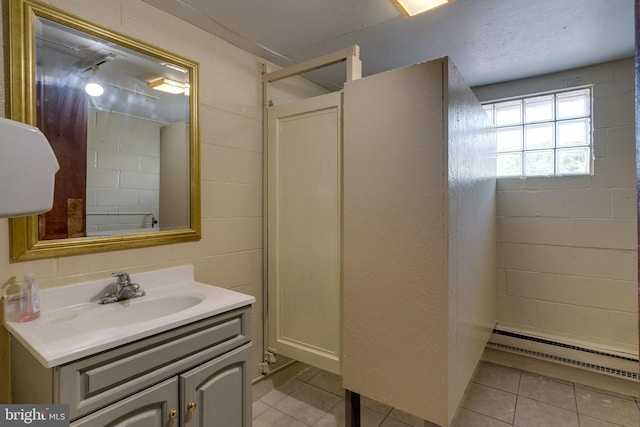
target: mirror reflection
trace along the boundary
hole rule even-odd
[[[53,209],[49,214],[10,218],[11,261],[17,261],[134,248],[199,240],[201,235],[198,100],[198,64],[177,54],[102,27],[43,3],[29,0],[9,0],[8,52],[11,84],[8,88],[7,105],[11,119],[39,127],[51,143],[61,168],[56,177]]]
[[[180,66],[83,32],[37,15],[35,25],[36,124],[48,138],[62,168],[56,177],[53,211],[38,217],[38,240],[46,240],[142,233],[190,228],[190,130],[190,71]]]

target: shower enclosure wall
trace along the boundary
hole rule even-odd
[[[439,425],[449,425],[495,323],[495,143],[487,116],[455,67],[447,57],[347,82],[344,90],[343,297],[343,384],[346,389],[393,406]]]

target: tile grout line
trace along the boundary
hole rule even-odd
[[[511,424],[513,426],[515,426],[515,422],[518,404],[518,403],[520,396],[520,390],[522,383],[523,370],[519,369],[518,382],[517,392],[516,397],[516,401],[515,401],[513,417]]]
[[[511,422],[511,426],[515,426],[515,422],[517,409],[518,403],[520,396],[521,395],[517,394],[516,397],[514,408],[513,417]]]
[[[484,417],[488,418],[492,420],[498,421],[498,422],[507,424],[512,427],[515,425],[512,421],[512,423],[508,423],[492,416],[484,414],[475,410],[470,409],[466,408],[462,408],[469,412],[480,415]]]
[[[574,400],[576,411],[578,422],[578,427],[580,427],[582,423],[579,410],[578,404],[578,400],[576,386],[575,382],[572,382],[572,387],[574,395]]]

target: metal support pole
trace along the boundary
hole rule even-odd
[[[346,389],[345,402],[346,407],[345,414],[345,427],[361,427],[361,397],[359,393],[356,393]]]

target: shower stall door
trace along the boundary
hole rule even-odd
[[[336,92],[271,108],[268,112],[268,200],[267,204],[268,214],[268,350],[334,373],[340,373],[342,313],[341,258],[342,238],[341,234],[342,118],[342,93]]]

